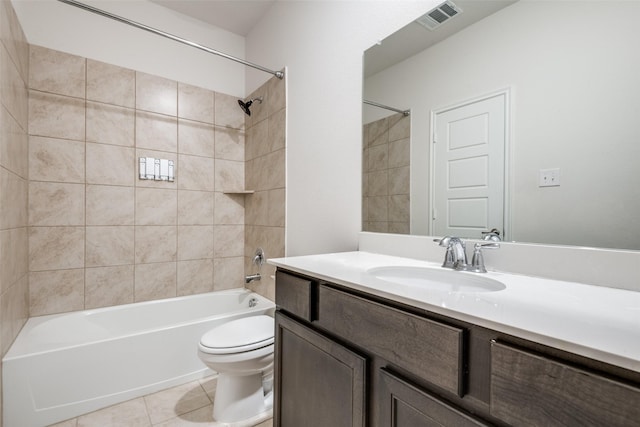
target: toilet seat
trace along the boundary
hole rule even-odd
[[[246,352],[273,345],[274,341],[274,319],[266,315],[260,315],[246,317],[227,322],[214,328],[202,336],[200,343],[200,350],[206,353],[213,354],[226,354]]]

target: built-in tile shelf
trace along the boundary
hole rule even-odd
[[[253,194],[256,192],[253,190],[230,190],[226,191],[223,191],[223,194],[229,194],[242,195]]]

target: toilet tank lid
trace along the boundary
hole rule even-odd
[[[241,318],[224,323],[214,328],[202,336],[201,340],[201,344],[206,347],[213,348],[229,348],[242,347],[253,344],[271,340],[272,341],[274,337],[274,318],[266,315],[258,315]]]

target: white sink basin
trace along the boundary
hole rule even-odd
[[[385,267],[378,267],[367,270],[368,273],[379,279],[392,283],[423,288],[436,291],[447,292],[469,293],[482,292],[493,292],[502,290],[506,288],[504,284],[496,280],[486,277],[474,274],[423,267],[387,266]]]

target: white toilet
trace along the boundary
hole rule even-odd
[[[274,337],[274,319],[266,315],[257,315],[233,320],[216,327],[203,335],[199,344],[198,356],[208,367],[219,373],[212,416],[219,426],[232,427],[252,426],[272,417],[273,395],[271,387],[273,367]]]

